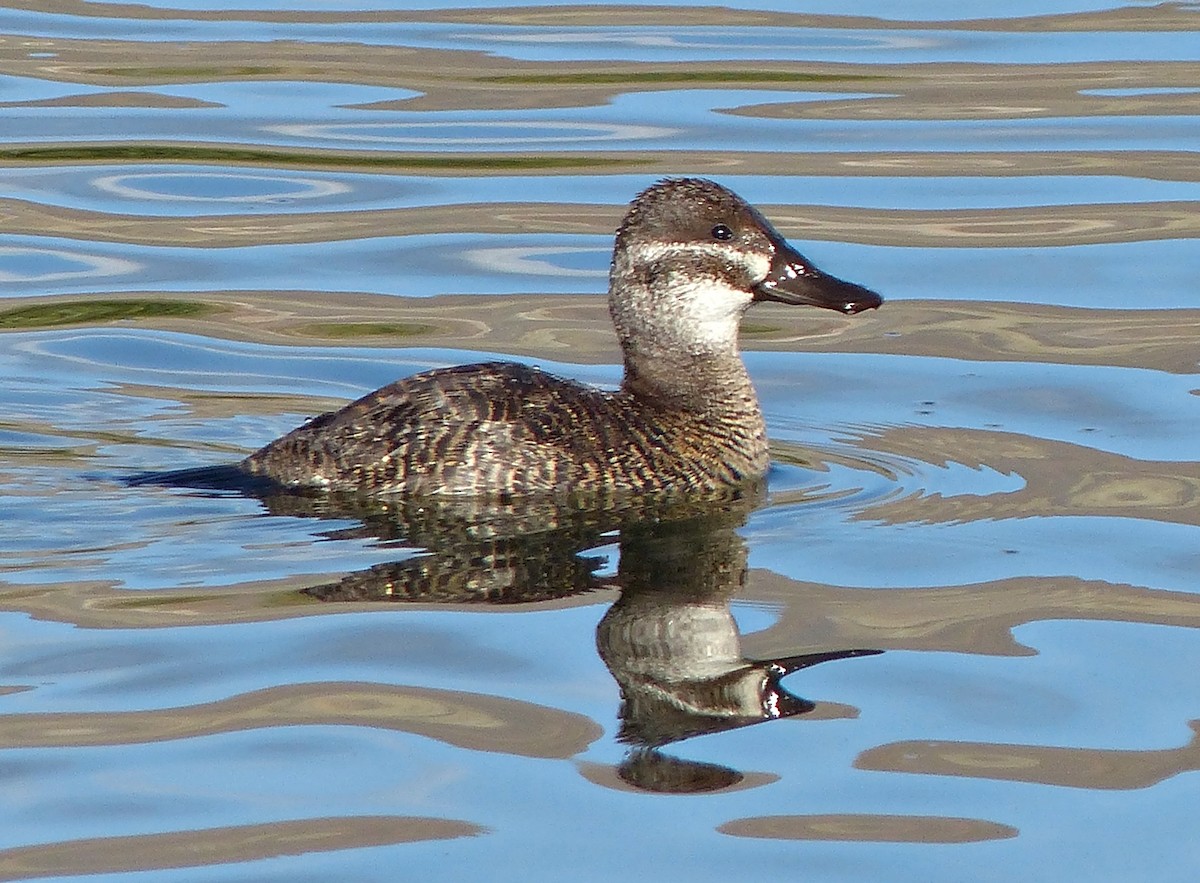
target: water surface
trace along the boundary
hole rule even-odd
[[[1194,879],[1200,720],[1200,379],[1197,235],[1200,74],[1195,4],[951,3],[736,3],[734,8],[460,4],[345,4],[174,0],[142,4],[13,2],[0,13],[0,738],[0,879],[321,880],[461,879],[467,868],[490,879],[861,880]],[[749,315],[742,334],[776,455],[766,487],[735,500],[574,516],[527,507],[379,507],[126,483],[143,470],[227,464],[316,414],[408,373],[485,358],[518,358],[603,387],[621,379],[603,297],[612,230],[636,190],[672,173],[710,175],[747,196],[819,265],[883,292],[883,310],[851,318],[764,305]]]

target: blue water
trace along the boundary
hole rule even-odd
[[[754,11],[791,12],[794,3],[737,2],[745,21],[646,23],[617,9],[573,22],[570,8],[539,1],[518,20],[502,2],[415,5],[442,20],[396,12],[395,5],[166,0],[135,7],[80,4],[78,14],[0,9],[0,31],[24,41],[0,78],[0,149],[72,146],[71,156],[0,156],[0,879],[203,880],[682,880],[945,881],[1195,879],[1200,647],[1200,409],[1196,34],[1163,17],[1196,14],[1195,4],[1129,4],[1130,29],[1110,28],[1102,3],[806,3],[805,17],[758,22]],[[850,318],[763,309],[749,314],[745,357],[767,416],[775,456],[764,499],[674,532],[677,522],[590,525],[578,535],[484,516],[464,529],[298,505],[226,491],[128,485],[140,471],[230,463],[321,411],[421,369],[512,357],[609,389],[621,379],[602,305],[613,229],[633,193],[665,174],[711,175],[759,206],[819,266],[883,292],[882,310]],[[780,686],[813,707],[752,725],[705,712],[713,668],[874,649],[788,672]],[[6,310],[133,298],[213,304],[201,319],[125,315],[69,321]],[[794,82],[619,80],[680,62],[699,72],[833,72],[853,78]],[[327,335],[328,326],[439,321],[466,331]],[[648,649],[621,645],[626,620],[676,636]],[[146,147],[283,150],[249,159],[220,151],[154,158]],[[587,557],[591,588],[577,593],[562,574]],[[518,593],[514,604],[470,601],[481,587]],[[676,552],[677,570],[655,570],[654,550]],[[554,81],[579,72],[604,74],[599,84]]]

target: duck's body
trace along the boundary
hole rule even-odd
[[[762,477],[769,463],[764,418],[736,345],[741,314],[757,299],[812,304],[851,313],[880,305],[878,294],[820,273],[789,247],[761,215],[724,187],[697,178],[663,181],[638,195],[618,232],[610,277],[610,309],[624,354],[625,376],[620,390],[608,393],[515,363],[490,363],[430,371],[386,386],[339,410],[319,417],[247,457],[240,468],[286,486],[386,494],[489,496],[542,495],[562,496],[715,490]]]
[[[244,468],[286,485],[393,493],[486,495],[551,494],[564,496],[595,491],[649,491],[676,488],[709,489],[731,485],[764,474],[767,464],[767,442],[761,413],[743,370],[740,395],[720,408],[693,409],[666,405],[650,406],[624,389],[610,394],[521,364],[497,362],[429,371],[384,387],[342,409],[317,418],[249,457]]]

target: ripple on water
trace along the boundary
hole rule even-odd
[[[533,144],[551,144],[562,149],[599,142],[629,142],[663,138],[675,134],[675,130],[662,127],[538,119],[506,119],[491,121],[468,119],[449,121],[358,122],[339,124],[290,124],[265,127],[264,131],[305,141],[353,143],[360,146],[385,146],[396,149],[467,148],[474,150],[489,150],[527,147]]]
[[[60,166],[0,169],[0,176],[9,194],[42,204],[121,214],[189,216],[257,211],[302,212],[436,204],[447,201],[479,200],[479,193],[468,193],[471,179],[453,179],[448,183],[435,179],[385,174],[360,174],[284,169],[257,169],[190,164],[130,164],[118,165]]]
[[[779,455],[803,465],[775,462],[769,474],[771,493],[775,505],[828,507],[839,511],[843,518],[871,517],[871,511],[885,503],[928,497],[943,499],[966,496],[979,497],[1016,493],[1026,486],[1023,477],[1013,471],[997,469],[982,463],[974,466],[947,460],[935,464],[886,450],[866,449],[849,438],[811,447],[787,445]]]
[[[11,287],[13,297],[23,286],[36,291],[51,283],[58,285],[65,283],[81,284],[90,280],[114,277],[129,277],[145,268],[140,263],[121,257],[101,255],[77,249],[28,246],[0,246],[0,281]]]
[[[116,174],[96,177],[91,180],[92,187],[123,200],[137,200],[171,202],[216,202],[226,204],[276,204],[304,200],[325,199],[350,192],[350,186],[342,182],[280,174],[253,174],[248,171],[164,171]]]
[[[282,169],[261,170],[194,164],[132,164],[122,165],[61,166],[0,169],[7,194],[43,204],[122,214],[185,216],[249,211],[296,212],[488,203],[539,202],[550,204],[607,204],[620,204],[647,183],[646,175],[523,177],[425,177],[395,174],[363,174]],[[754,204],[766,205],[791,201],[801,205],[894,209],[987,209],[1090,204],[1101,194],[1105,203],[1145,203],[1200,199],[1200,182],[1161,181],[1143,177],[1046,175],[1021,177],[935,176],[907,177],[859,176],[745,175],[723,174],[720,179]],[[970,259],[975,262],[988,253],[988,249],[974,249]]]
[[[89,243],[86,252],[69,240],[55,240],[61,247],[18,244],[0,252],[0,274],[10,260],[9,279],[0,298],[44,295],[47,282],[53,280],[55,293],[87,293],[137,291],[294,290],[299,282],[309,291],[346,292],[348,272],[352,272],[355,290],[422,298],[439,294],[593,293],[602,288],[612,237],[564,235],[547,242],[545,236],[446,234],[375,237],[332,242],[237,246],[219,248]],[[455,276],[447,278],[447,268],[454,267]]]
[[[11,31],[76,39],[242,41],[300,40],[316,43],[332,41],[456,50],[468,45],[474,50],[529,61],[585,61],[614,60],[655,62],[739,60],[863,61],[874,64],[913,64],[942,62],[1021,63],[1087,62],[1120,59],[1139,61],[1189,60],[1193,53],[1185,33],[1140,30],[1053,32],[959,29],[950,24],[943,27],[888,29],[886,20],[864,18],[856,28],[789,27],[775,20],[762,27],[667,25],[609,26],[548,25],[528,27],[499,24],[392,22],[259,22],[251,20],[207,21],[158,20],[154,18],[89,17],[84,19],[31,11],[6,10],[5,27]],[[904,20],[975,18],[971,6],[941,5],[931,8],[918,5],[887,9],[889,18]],[[784,12],[797,11],[787,3],[732,4],[757,12],[775,7]],[[855,14],[843,3],[822,11],[837,15]],[[1053,11],[1045,6],[1027,9],[1026,14],[1047,15]],[[1004,8],[1008,16],[1019,14],[1010,5]],[[878,15],[878,9],[867,8],[867,15]],[[805,13],[819,11],[807,3]],[[356,2],[354,12],[368,7]]]
[[[171,93],[220,103],[226,106],[195,111],[204,117],[179,116],[175,110],[141,109],[127,116],[120,140],[250,143],[332,148],[352,146],[372,150],[527,151],[531,144],[544,144],[550,149],[727,150],[731,143],[746,151],[790,151],[796,149],[795,120],[775,118],[773,105],[880,98],[881,92],[834,93],[830,92],[696,89],[617,93],[608,103],[571,109],[440,111],[405,110],[402,122],[381,119],[381,111],[332,104],[327,88],[297,81],[285,105],[295,112],[281,113],[279,96],[255,81],[219,85],[171,86]],[[1023,115],[1014,119],[805,119],[804,149],[811,151],[1036,151],[1052,140],[1058,150],[1105,150],[1118,141],[1128,150],[1189,150],[1194,142],[1195,115],[1123,116],[1057,116],[1033,118]],[[65,108],[50,116],[40,108],[7,108],[15,135],[10,141],[68,142],[113,139],[108,108]],[[365,90],[359,105],[381,97],[382,89]],[[261,107],[265,100],[275,113],[264,118]],[[396,100],[413,96],[390,93],[385,97]]]
[[[746,355],[775,437],[783,441],[810,442],[813,430],[857,431],[863,415],[871,415],[872,424],[861,428],[869,435],[879,427],[910,425],[1000,430],[1032,438],[1063,441],[1139,459],[1191,461],[1195,451],[1189,440],[1200,434],[1200,403],[1190,393],[1195,378],[1145,369],[1061,364],[975,361],[939,358],[753,352]],[[820,424],[813,424],[812,414],[822,415]]]

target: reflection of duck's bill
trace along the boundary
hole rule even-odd
[[[773,682],[773,678],[769,678],[762,694],[762,702],[764,714],[764,719],[781,719],[811,713],[816,707],[816,703],[795,695]]]
[[[860,285],[826,274],[814,266],[801,254],[785,242],[778,241],[768,276],[753,288],[755,301],[775,301],[793,305],[810,305],[852,314],[879,307],[884,302],[880,295]]]
[[[781,686],[780,681],[789,674],[828,661],[879,654],[884,651],[869,649],[851,649],[806,654],[776,659],[762,665],[765,675],[762,693],[762,703],[765,717],[772,719],[784,718],[809,713],[817,706],[811,701],[794,695]]]
[[[779,658],[765,662],[772,669],[779,669],[779,678],[798,671],[824,662],[865,656],[880,655],[885,651],[874,649],[848,649],[796,655],[796,656]]]
[[[879,650],[853,649],[808,654],[749,663],[718,677],[693,680],[671,680],[655,678],[627,678],[622,680],[623,697],[621,741],[648,746],[660,746],[700,735],[732,730],[767,721],[807,714],[816,709],[816,703],[791,693],[781,685],[781,680],[790,673],[827,661],[879,654]]]
[[[737,729],[769,720],[808,713],[815,708],[815,704],[790,693],[778,684],[785,672],[771,663],[741,666],[720,677],[676,680],[652,678],[626,678],[621,681],[623,699],[619,740],[627,743],[655,747],[702,735]]]

